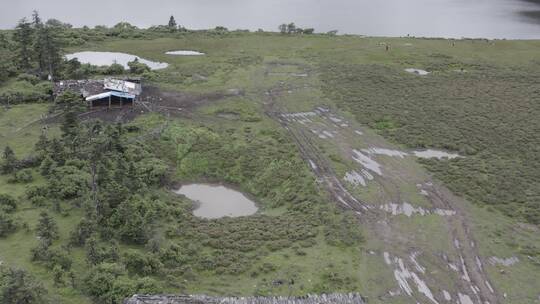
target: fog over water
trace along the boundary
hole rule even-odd
[[[193,29],[212,28],[219,25],[234,29],[262,29],[276,31],[279,24],[292,21],[302,27],[314,27],[318,33],[336,29],[341,33],[359,34],[377,36],[404,36],[408,34],[415,36],[440,37],[474,37],[520,39],[540,38],[540,0],[356,0],[153,0],[86,0],[0,0],[0,28],[12,28],[20,18],[30,15],[33,9],[39,10],[44,19],[55,18],[79,26],[112,25],[120,21],[127,21],[140,27],[146,27],[159,24],[166,24],[170,15],[174,15],[178,23]]]

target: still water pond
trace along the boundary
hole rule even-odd
[[[170,51],[166,52],[167,55],[171,55],[186,56],[200,56],[205,55],[204,53],[196,51],[188,50],[179,50],[177,51]]]
[[[67,59],[77,58],[81,63],[88,63],[93,65],[102,66],[107,66],[115,63],[123,65],[127,70],[128,66],[127,63],[134,60],[137,58],[140,62],[145,64],[154,70],[166,68],[168,65],[167,63],[155,62],[141,58],[137,56],[129,54],[116,52],[102,52],[86,51],[66,55]]]
[[[253,201],[249,199],[242,193],[220,185],[200,184],[191,184],[180,186],[182,187],[174,192],[183,195],[197,203],[197,207],[194,211],[194,215],[198,217],[210,219],[221,218],[226,216],[231,217],[247,216],[255,214],[258,209]]]

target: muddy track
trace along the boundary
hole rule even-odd
[[[273,100],[277,94],[275,91],[271,91],[266,95],[270,97],[266,105],[265,114],[277,122],[288,131],[291,137],[299,149],[303,158],[310,166],[312,170],[318,178],[319,183],[322,184],[327,193],[331,196],[332,200],[337,203],[343,208],[347,210],[352,210],[359,214],[365,213],[368,209],[366,204],[358,200],[348,192],[337,177],[329,163],[315,145],[311,141],[305,130],[297,128],[281,117],[281,114],[287,112],[279,108]]]
[[[501,301],[494,289],[487,275],[484,271],[485,260],[479,253],[476,247],[476,242],[470,230],[468,220],[461,207],[457,203],[453,202],[452,194],[447,190],[437,185],[433,185],[432,189],[428,190],[431,195],[434,205],[439,203],[445,208],[452,210],[456,212],[455,216],[447,217],[449,232],[454,241],[454,248],[459,254],[463,258],[462,263],[468,274],[471,283],[470,287],[475,295],[479,303],[488,303],[495,304]]]
[[[410,244],[400,236],[399,232],[391,231],[392,227],[388,226],[387,215],[368,203],[358,200],[347,190],[335,173],[330,162],[319,149],[313,139],[313,135],[304,127],[283,118],[283,114],[287,114],[286,109],[281,108],[276,101],[286,89],[279,87],[266,92],[265,113],[287,130],[297,146],[302,156],[317,177],[319,184],[329,195],[332,201],[345,210],[350,210],[354,211],[361,224],[385,241],[384,259],[387,265],[395,268],[394,275],[403,293],[414,299],[416,303],[441,303],[448,302],[445,290],[444,298],[440,295],[433,295],[428,285],[440,292],[437,280],[430,277],[429,273],[416,261],[416,257],[422,251],[414,251]],[[453,241],[453,248],[458,258],[454,261],[449,261],[447,255],[437,256],[440,265],[430,271],[446,273],[452,278],[455,289],[459,291],[452,300],[462,304],[496,304],[501,301],[483,269],[484,259],[480,257],[468,225],[468,220],[458,201],[444,187],[436,185],[428,181],[431,186],[429,190],[430,199],[434,207],[453,211],[456,215],[446,217],[447,229],[449,236]],[[393,197],[400,196],[398,185],[392,185],[395,190]],[[419,292],[414,292],[408,282],[414,282]],[[451,262],[457,264],[454,269],[450,269]]]

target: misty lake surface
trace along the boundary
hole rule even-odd
[[[181,186],[175,193],[184,195],[191,200],[197,203],[197,207],[194,211],[194,215],[202,218],[213,219],[225,217],[232,217],[247,216],[255,214],[258,209],[253,201],[249,199],[242,193],[220,185],[200,184],[191,184]]]
[[[0,28],[13,28],[20,18],[31,15],[33,10],[38,10],[44,19],[56,18],[77,26],[113,25],[121,21],[126,21],[141,27],[167,24],[170,15],[174,15],[178,24],[193,29],[204,29],[224,26],[230,29],[270,30],[276,31],[279,24],[293,22],[302,27],[313,27],[318,32],[337,30],[342,33],[376,36],[403,36],[450,37],[527,39],[540,38],[540,6],[538,0],[316,0],[204,0],[160,0],[158,6],[154,1],[142,0],[119,0],[115,1],[95,0],[90,1],[72,0],[24,0],[10,1],[4,0],[0,5]]]
[[[66,55],[67,59],[77,58],[81,63],[88,63],[93,65],[102,66],[107,66],[115,63],[123,65],[125,69],[129,68],[127,64],[128,62],[132,61],[136,58],[138,58],[139,62],[144,63],[153,70],[162,69],[167,67],[169,65],[167,63],[155,62],[141,58],[137,56],[129,54],[116,52],[100,52],[86,51]]]

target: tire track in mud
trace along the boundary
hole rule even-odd
[[[432,188],[427,190],[430,194],[430,199],[434,205],[440,203],[443,207],[456,212],[454,216],[450,217],[446,217],[448,224],[450,234],[454,242],[454,249],[459,253],[463,277],[465,281],[470,282],[470,287],[479,303],[490,303],[492,304],[499,303],[499,298],[484,270],[485,261],[478,252],[476,246],[476,242],[470,230],[467,218],[460,206],[452,201],[450,197],[452,194],[447,190],[443,189],[437,185],[433,185]]]
[[[326,160],[311,141],[305,130],[298,129],[287,121],[283,119],[280,114],[287,113],[281,109],[277,109],[277,106],[271,101],[267,106],[265,110],[265,114],[277,122],[288,131],[294,141],[299,149],[303,158],[310,166],[318,178],[319,183],[324,185],[325,190],[329,193],[333,201],[337,203],[346,209],[355,211],[358,215],[368,210],[367,204],[360,201],[350,194],[337,177],[333,170]],[[272,98],[274,93],[270,92],[268,96]]]
[[[335,173],[330,162],[315,144],[311,134],[302,126],[283,118],[283,114],[288,114],[286,110],[277,105],[275,101],[285,89],[275,88],[266,93],[265,114],[281,125],[288,132],[300,151],[302,156],[317,177],[319,184],[329,195],[332,201],[347,210],[351,210],[355,212],[359,221],[376,234],[382,234],[388,250],[383,252],[385,263],[394,267],[394,277],[401,289],[397,294],[403,292],[412,298],[418,303],[449,303],[453,301],[459,304],[499,304],[499,298],[483,269],[483,260],[478,253],[472,236],[469,229],[466,216],[457,203],[452,202],[452,197],[441,188],[430,182],[429,199],[435,207],[444,208],[455,212],[455,216],[445,216],[449,235],[454,242],[454,249],[459,257],[459,267],[449,263],[447,255],[443,255],[448,264],[443,267],[437,267],[437,271],[442,271],[448,273],[450,277],[461,276],[453,281],[457,293],[452,296],[446,290],[438,287],[437,280],[432,278],[426,273],[426,269],[417,262],[416,257],[420,252],[416,251],[410,252],[410,245],[397,237],[388,237],[381,227],[381,223],[387,225],[386,214],[368,203],[358,200],[347,190]],[[433,288],[437,288],[440,295],[436,298],[424,280]],[[414,292],[409,282],[413,282],[417,288],[418,292]],[[398,185],[391,185],[397,188],[396,195],[400,197]]]

